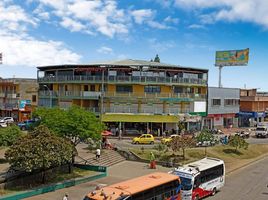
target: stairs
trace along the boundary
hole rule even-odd
[[[105,166],[108,167],[116,164],[126,160],[124,157],[123,157],[117,152],[113,150],[102,150],[100,158],[97,160],[96,161],[95,155],[89,158],[85,159],[80,157],[76,157],[76,162],[79,163],[83,162],[84,163],[91,165],[101,166]]]

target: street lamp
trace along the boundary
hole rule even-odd
[[[47,85],[43,85],[44,87],[48,89],[50,98],[50,108],[52,108],[52,92]]]

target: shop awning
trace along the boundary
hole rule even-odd
[[[101,120],[102,118],[102,122],[142,122],[147,123],[145,122],[162,123],[177,123],[179,120],[179,116],[167,115],[154,115],[132,114],[114,114],[110,113],[112,114],[106,114],[102,115]]]

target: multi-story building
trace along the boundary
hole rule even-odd
[[[23,121],[27,119],[31,118],[32,109],[37,106],[37,101],[38,85],[36,79],[11,78],[9,79],[0,79],[0,116],[3,117],[9,116],[14,118],[15,121]]]
[[[177,123],[182,120],[186,123],[189,129],[200,122],[200,116],[206,116],[207,88],[207,77],[208,70],[191,68],[174,65],[136,60],[121,60],[123,61],[105,62],[81,65],[82,64],[72,65],[44,66],[38,67],[38,81],[40,89],[39,94],[39,105],[49,107],[58,106],[62,108],[66,108],[72,105],[77,105],[87,110],[92,111],[99,115],[102,121],[111,127],[122,128],[126,133],[130,130],[138,130],[144,132],[149,129],[155,131],[161,132],[172,129],[177,130]]]
[[[266,92],[257,92],[257,89],[241,89],[240,92],[240,104],[239,121],[239,125],[245,127],[253,126],[260,122],[263,122],[266,116],[266,113],[268,109],[268,93]]]
[[[237,127],[238,125],[238,121],[237,114],[239,111],[239,109],[240,89],[234,88],[225,88],[213,87],[209,87],[208,90],[208,116],[205,118],[203,118],[203,126],[210,129],[216,128],[218,129],[231,127]]]

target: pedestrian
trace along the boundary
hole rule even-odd
[[[150,152],[150,168],[152,169],[156,169],[156,164],[155,157],[153,153],[154,152]]]
[[[122,138],[122,129],[119,130],[119,135],[118,139],[121,140]]]
[[[115,130],[116,134],[117,137],[119,135],[119,131],[118,126]]]
[[[96,160],[99,160],[100,158],[100,156],[101,152],[99,148],[96,150]]]
[[[68,194],[65,194],[63,198],[63,200],[68,200],[69,198],[68,199]]]

